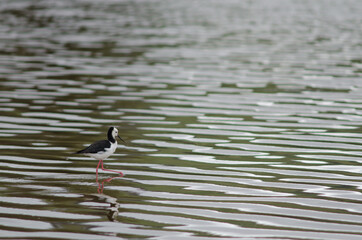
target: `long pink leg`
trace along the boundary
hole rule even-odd
[[[102,167],[103,165],[103,160],[100,160],[97,166],[96,171],[96,179],[98,182],[98,171],[101,161],[102,163]]]
[[[112,170],[106,169],[103,167],[103,160],[101,166],[102,170],[107,171],[119,173],[121,176],[122,177],[123,177],[123,173],[119,171]]]
[[[97,190],[99,194],[102,194],[103,192],[104,187],[104,183],[103,181],[101,185],[98,180],[98,178],[96,181],[98,185],[98,189]]]

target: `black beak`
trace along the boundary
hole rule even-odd
[[[126,143],[118,134],[117,136],[125,145]]]

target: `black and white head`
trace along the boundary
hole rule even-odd
[[[108,131],[107,137],[108,135],[108,140],[113,143],[114,143],[117,141],[115,140],[117,136],[121,141],[125,142],[124,141],[118,134],[118,129],[114,127],[110,127]]]

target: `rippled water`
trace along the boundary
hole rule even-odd
[[[0,234],[2,238],[25,239],[209,239],[214,237],[245,239],[362,239],[362,175],[362,41],[362,5],[360,1],[238,1],[234,0],[220,1],[141,1],[45,1],[5,0],[0,2]],[[118,147],[116,154],[105,161],[106,167],[123,171],[126,177],[103,172],[98,183],[95,177],[96,160],[71,154],[89,143],[104,138],[108,126],[117,126],[127,143]]]

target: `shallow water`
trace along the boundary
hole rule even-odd
[[[0,237],[11,239],[209,239],[213,237],[245,239],[361,239],[362,227],[362,139],[362,54],[361,3],[357,1],[208,1],[90,1],[9,1],[0,2]],[[70,154],[92,142],[104,138],[109,126],[117,126],[126,145],[120,144],[115,154],[104,162],[106,167],[123,171],[124,178],[102,171],[98,183],[95,177],[96,159]]]

